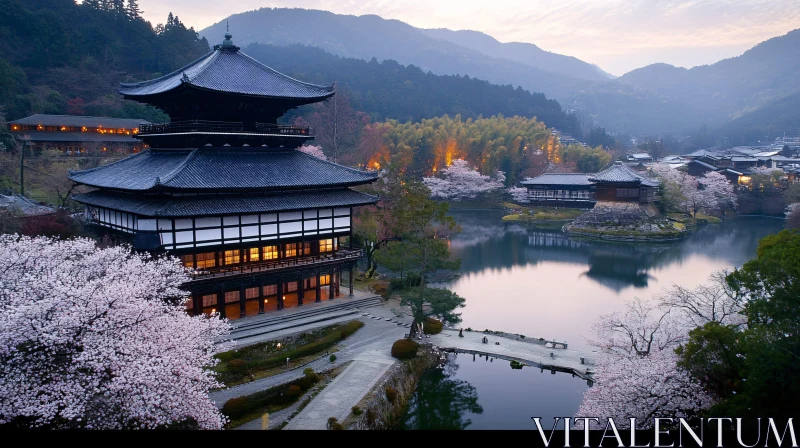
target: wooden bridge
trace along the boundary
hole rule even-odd
[[[523,339],[509,335],[470,331],[462,331],[463,337],[459,337],[459,331],[445,328],[441,333],[429,337],[425,340],[447,352],[463,353],[502,359],[510,361],[514,360],[524,365],[533,366],[545,370],[549,370],[554,374],[558,371],[572,374],[586,380],[589,386],[593,385],[594,358],[574,350],[569,350],[566,342],[529,338]]]

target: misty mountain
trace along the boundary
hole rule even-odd
[[[653,64],[630,72],[609,82],[598,83],[577,95],[574,106],[611,130],[646,133],[680,132],[707,124],[712,127],[721,126],[734,120],[741,126],[750,126],[749,120],[755,120],[752,125],[758,127],[771,126],[772,131],[777,131],[785,113],[791,110],[781,105],[784,99],[800,92],[800,78],[796,75],[800,69],[800,29],[782,36],[773,38],[757,45],[740,56],[723,60],[713,64],[686,69],[664,64]],[[776,114],[757,113],[762,109]],[[775,126],[767,122],[771,116]]]
[[[318,47],[338,56],[368,60],[376,57],[379,61],[390,59],[405,65],[412,64],[426,71],[442,75],[466,75],[502,85],[521,86],[525,89],[542,93],[557,100],[570,102],[576,93],[598,80],[609,79],[593,66],[575,59],[541,51],[535,52],[533,44],[513,60],[491,53],[492,45],[485,42],[478,44],[476,39],[465,39],[474,49],[452,42],[461,40],[464,35],[474,37],[473,33],[459,34],[456,38],[441,32],[419,29],[398,20],[387,20],[375,15],[354,16],[337,14],[316,10],[274,8],[262,8],[258,10],[233,15],[199,32],[213,43],[221,40],[228,22],[237,45],[245,46],[251,43],[262,43],[282,46],[296,44]],[[495,41],[502,54],[514,53],[510,47]],[[558,67],[557,72],[539,68],[549,63]]]
[[[580,127],[575,115],[564,113],[557,101],[546,98],[542,93],[532,93],[523,89],[491,84],[481,79],[451,75],[436,75],[422,70],[412,65],[404,66],[392,60],[378,61],[374,58],[369,61],[355,58],[345,58],[327,53],[319,48],[299,45],[279,46],[264,44],[250,44],[242,50],[255,59],[279,71],[297,79],[318,84],[329,84],[334,81],[341,93],[349,97],[356,109],[367,113],[375,121],[392,120],[416,122],[441,116],[447,114],[451,116],[460,115],[463,119],[485,117],[494,115],[535,117],[549,126],[571,134],[580,135]],[[306,113],[305,108],[301,108],[288,114],[288,121],[296,114]]]
[[[447,29],[428,29],[423,31],[429,36],[471,49],[492,57],[514,61],[544,70],[569,76],[594,81],[606,81],[615,77],[595,65],[584,62],[577,58],[546,51],[531,43],[516,42],[502,43],[487,34],[476,31],[465,30],[455,31]]]

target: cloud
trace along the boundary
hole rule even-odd
[[[234,13],[266,7],[293,7],[326,10],[341,14],[375,14],[387,19],[397,19],[422,28],[470,29],[484,32],[504,42],[513,41],[533,43],[546,50],[577,57],[617,74],[657,61],[688,67],[715,62],[722,58],[734,56],[762,41],[800,27],[800,2],[793,0],[536,0],[496,0],[492,1],[440,0],[405,0],[401,2],[381,0],[237,0],[235,4],[213,0],[139,0],[146,18],[154,23],[163,22],[170,11],[178,15],[184,23],[202,29]]]

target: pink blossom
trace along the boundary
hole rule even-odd
[[[328,160],[326,155],[323,152],[320,146],[308,145],[304,145],[296,149],[302,152],[318,158],[324,160]]]
[[[441,177],[426,177],[422,180],[431,191],[431,198],[458,201],[466,199],[474,199],[479,196],[502,188],[506,179],[504,171],[497,171],[493,180],[490,176],[480,174],[477,170],[470,167],[467,161],[460,159],[455,159],[451,165],[441,171]]]
[[[122,246],[99,250],[90,239],[60,240],[2,235],[0,241],[0,424],[24,418],[34,427],[80,427],[96,429],[155,428],[192,419],[202,428],[220,429],[226,421],[207,396],[210,389],[221,387],[210,370],[218,361],[213,357],[221,348],[213,341],[229,331],[228,321],[206,316],[191,317],[184,311],[188,296],[179,287],[190,278],[179,261],[173,257],[156,258],[132,252],[130,248]]]

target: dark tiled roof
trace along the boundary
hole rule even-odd
[[[302,82],[280,73],[233,48],[216,49],[177,71],[156,79],[135,83],[121,83],[118,91],[125,96],[138,97],[158,94],[172,90],[184,84],[208,90],[264,97],[279,98],[322,99],[333,95],[333,86],[323,86]]]
[[[593,184],[588,179],[588,175],[581,173],[546,173],[535,178],[530,178],[520,182],[523,185],[563,185],[588,186]]]
[[[340,189],[312,192],[305,192],[264,195],[246,195],[180,196],[148,196],[106,191],[97,191],[75,196],[75,200],[85,204],[127,212],[143,216],[181,217],[256,213],[330,207],[343,207],[365,205],[377,202],[379,198],[348,189]]]
[[[711,170],[716,170],[717,168],[716,166],[703,162],[699,160],[693,160],[688,163],[693,164],[697,164]]]
[[[99,127],[119,129],[120,128],[129,129],[138,128],[140,124],[148,124],[148,121],[140,119],[127,119],[100,117],[84,116],[36,114],[31,116],[17,120],[9,122],[11,124],[52,126]]]
[[[202,147],[194,150],[150,149],[110,164],[88,170],[70,173],[69,178],[79,183],[95,187],[139,191],[157,189],[182,190],[259,190],[263,189],[272,190],[344,186],[368,183],[377,179],[377,173],[361,171],[325,161],[296,150],[265,148]]]
[[[30,140],[34,142],[40,141],[45,142],[110,142],[131,143],[136,144],[141,143],[141,141],[129,135],[121,134],[102,134],[94,132],[45,132],[31,131],[24,134],[30,137]],[[15,135],[22,135],[15,133]]]
[[[647,186],[656,187],[660,184],[658,182],[644,177],[638,174],[621,162],[616,162],[610,167],[593,175],[589,175],[589,180],[595,182],[626,183],[635,183]]]

